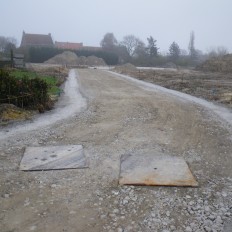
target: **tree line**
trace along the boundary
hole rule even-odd
[[[102,50],[84,50],[86,49],[72,51],[76,53],[79,56],[95,56],[103,59],[107,65],[114,65],[126,63],[131,63],[138,66],[164,66],[170,63],[181,66],[194,66],[209,58],[220,56],[227,54],[229,52],[223,47],[218,47],[210,50],[205,54],[201,51],[195,48],[195,35],[193,31],[190,34],[188,51],[181,49],[177,42],[173,41],[170,45],[167,54],[162,54],[157,44],[157,40],[152,36],[149,36],[145,42],[134,35],[127,35],[123,37],[122,41],[117,40],[113,33],[106,33],[100,43]],[[15,50],[17,52],[23,52],[25,56],[25,61],[30,62],[41,63],[64,51],[64,50],[53,47],[32,47],[22,50],[16,48],[16,38],[0,36],[0,57],[8,54],[9,56],[11,50]]]
[[[136,65],[155,66],[161,66],[171,62],[177,65],[188,66],[192,66],[197,64],[201,62],[210,56],[215,55],[223,55],[227,53],[227,49],[220,49],[212,51],[207,55],[195,48],[195,35],[193,31],[190,34],[189,44],[188,48],[188,52],[183,49],[182,50],[176,41],[172,42],[169,47],[168,53],[164,54],[161,54],[160,49],[157,44],[157,40],[152,36],[148,36],[146,43],[139,38],[133,35],[127,35],[123,37],[122,41],[118,41],[115,37],[113,33],[106,33],[101,41],[101,45],[103,50],[112,52],[118,55],[120,63],[124,63],[129,62]]]
[[[209,58],[222,56],[227,54],[228,52],[226,48],[222,47],[213,48],[209,49],[207,53],[204,53],[195,47],[195,33],[192,31],[190,34],[188,49],[188,51],[181,49],[177,42],[173,41],[170,45],[167,53],[163,54],[160,51],[160,49],[157,44],[157,40],[152,36],[148,37],[146,43],[139,38],[133,35],[127,35],[123,37],[122,41],[118,41],[115,37],[113,33],[106,33],[103,38],[100,44],[104,50],[113,52],[118,55],[119,59],[119,63],[124,63],[129,62],[136,65],[145,66],[163,66],[172,64],[182,66],[194,66],[200,63]]]

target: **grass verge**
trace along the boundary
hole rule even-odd
[[[29,71],[25,70],[21,70],[15,69],[10,71],[10,75],[18,79],[21,79],[25,77],[29,79],[38,78],[42,79],[43,80],[47,83],[49,87],[48,94],[51,95],[58,95],[59,91],[60,93],[60,88],[58,86],[58,79],[56,77],[52,76],[41,75],[36,73],[36,72]]]

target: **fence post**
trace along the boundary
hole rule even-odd
[[[11,58],[11,68],[15,67],[14,66],[13,53],[13,49],[10,50]]]

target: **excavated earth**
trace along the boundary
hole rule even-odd
[[[225,73],[221,72],[206,72],[198,70],[182,69],[176,69],[154,68],[149,69],[137,68],[132,65],[116,66],[114,70],[115,71],[121,74],[125,74],[144,81],[156,84],[162,86],[166,88],[175,90],[195,96],[201,98],[221,104],[226,106],[232,108],[232,72]]]
[[[29,131],[19,131],[8,136],[12,128],[0,128],[5,132],[0,141],[0,231],[5,232],[49,231],[64,232],[93,232],[112,231],[123,232],[131,231],[136,232],[165,231],[188,232],[219,231],[230,232],[232,227],[232,132],[231,123],[224,121],[209,109],[191,101],[159,90],[146,89],[137,83],[108,72],[94,69],[79,69],[78,74],[79,89],[88,102],[86,108],[72,116],[59,121],[54,124]],[[148,154],[159,153],[183,157],[187,162],[193,174],[199,183],[199,187],[165,187],[143,186],[119,186],[118,182],[120,167],[120,156],[127,154]],[[89,168],[81,169],[27,172],[19,171],[19,165],[26,146],[66,145],[70,144],[82,144],[89,163]]]
[[[87,56],[89,57],[82,56],[78,57],[74,52],[69,51],[65,51],[61,54],[59,54],[50,59],[44,62],[47,64],[57,64],[71,66],[77,66],[81,67],[86,66],[86,67],[91,66],[104,66],[106,65],[105,61],[101,58],[94,56]]]

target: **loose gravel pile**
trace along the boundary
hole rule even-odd
[[[116,66],[114,70],[115,71],[119,73],[122,73],[129,74],[129,73],[137,70],[136,66],[133,65],[129,63],[119,66]]]
[[[94,56],[84,57],[85,56],[78,57],[74,52],[66,51],[61,54],[57,55],[54,57],[46,61],[45,63],[50,64],[58,64],[74,66],[104,66],[106,65],[103,59]]]
[[[230,203],[232,199],[232,179],[216,179],[204,187],[195,189],[167,188],[151,187],[153,188],[128,186],[116,188],[110,192],[112,194],[97,193],[98,196],[100,211],[99,210],[100,218],[105,220],[108,225],[104,227],[104,231],[122,231],[126,232],[133,231],[147,231],[152,232],[154,231],[169,232],[173,231],[178,232],[201,232],[205,231],[210,232],[217,232],[222,231],[229,232],[232,227],[232,223],[231,219],[232,215],[232,207]],[[216,186],[222,183],[228,183],[228,189],[218,190]],[[128,219],[131,222],[129,226],[125,227],[119,226]],[[108,205],[110,212],[106,213],[101,209]],[[144,208],[148,209],[146,212],[142,210]],[[136,222],[140,220],[140,224]],[[151,195],[153,200],[150,199]]]

